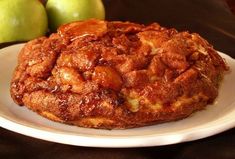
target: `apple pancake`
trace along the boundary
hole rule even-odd
[[[145,25],[127,22],[111,21],[91,20],[75,22],[64,25],[59,28],[57,32],[52,34],[48,37],[42,37],[28,42],[20,52],[18,59],[18,65],[15,70],[11,83],[11,96],[18,105],[25,106],[43,116],[49,119],[60,122],[85,127],[111,129],[119,129],[137,127],[181,119],[187,117],[194,112],[203,109],[209,104],[213,103],[218,94],[218,88],[225,72],[229,69],[225,62],[207,41],[195,33],[183,32],[179,32],[175,29],[169,29],[162,27],[156,23]]]

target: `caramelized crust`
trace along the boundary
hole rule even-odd
[[[58,30],[58,33],[53,34],[48,37],[42,37],[28,42],[20,52],[18,59],[18,65],[15,70],[11,83],[11,95],[15,102],[20,105],[24,105],[43,116],[52,120],[84,127],[115,129],[136,127],[185,118],[195,111],[203,109],[208,104],[212,103],[218,95],[218,87],[224,73],[228,68],[224,61],[207,41],[195,33],[191,34],[187,32],[179,32],[174,29],[167,29],[155,23],[147,26],[128,22],[112,22],[93,20],[75,22],[61,26]]]

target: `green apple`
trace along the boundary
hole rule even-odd
[[[44,7],[40,1],[36,0],[0,0],[0,43],[6,42],[21,41],[25,41],[30,40],[43,35],[47,32],[48,26],[47,15]]]
[[[103,19],[105,18],[105,12],[103,4],[101,0],[48,0],[46,6],[46,8],[49,20],[49,26],[51,30],[55,31],[60,25],[74,21],[83,20],[92,18]]]

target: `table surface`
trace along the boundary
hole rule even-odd
[[[157,22],[169,28],[173,27],[181,31],[184,30],[188,30],[191,32],[196,32],[208,40],[216,49],[225,53],[235,58],[235,17],[230,10],[226,2],[222,0],[103,0],[106,10],[106,20],[117,20],[137,22],[147,24],[153,22]],[[118,148],[114,149],[110,148],[94,148],[73,146],[60,144],[41,140],[22,135],[0,128],[0,159],[17,158],[32,158],[36,159],[41,158],[55,158],[59,159],[66,158],[102,159],[106,158],[113,159],[125,159],[129,158],[138,159],[152,159],[164,158],[171,159],[206,159],[210,158],[217,159],[235,159],[235,128],[211,137],[195,141],[165,146],[141,148]],[[7,46],[8,44],[0,44],[0,48]]]

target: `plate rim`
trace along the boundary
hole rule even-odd
[[[77,135],[74,135],[74,133],[52,132],[37,128],[25,125],[0,116],[0,126],[11,131],[24,135],[44,140],[64,144],[77,146],[94,147],[111,148],[143,147],[156,146],[160,146],[179,143],[184,142],[192,141],[208,137],[222,132],[234,127],[235,125],[235,120],[231,120],[227,119],[227,122],[224,122],[223,117],[208,123],[213,123],[213,126],[207,127],[203,126],[198,126],[194,128],[183,130],[183,135],[182,133],[178,134],[173,132],[166,135],[159,135],[157,136],[153,134],[149,135],[140,135],[128,137],[129,136],[115,137],[111,137],[90,135],[85,135],[81,136]],[[233,116],[235,113],[233,111],[225,116]],[[157,140],[162,142],[149,142],[149,141]],[[231,105],[235,105],[234,101]],[[198,131],[191,131],[196,129]],[[50,137],[55,136],[52,138]]]

